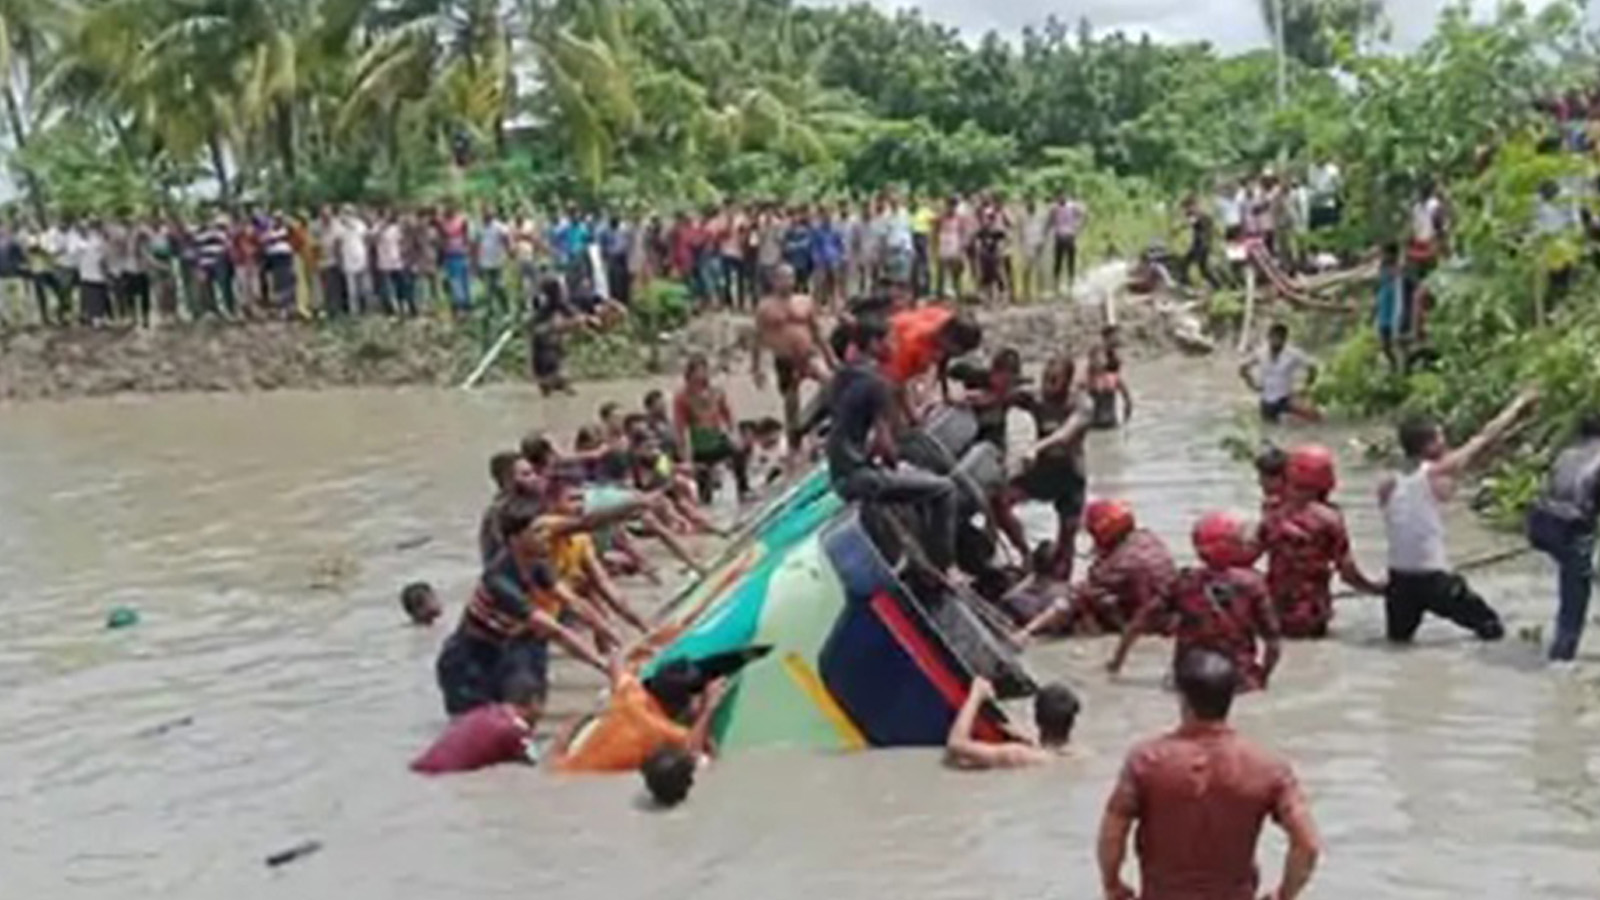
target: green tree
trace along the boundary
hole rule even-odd
[[[1353,50],[1362,38],[1374,32],[1380,25],[1383,15],[1383,0],[1259,0],[1262,17],[1270,33],[1275,33],[1278,26],[1277,17],[1280,7],[1283,15],[1283,34],[1286,53],[1305,65],[1314,68],[1326,68],[1338,62],[1341,43]]]

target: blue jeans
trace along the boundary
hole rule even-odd
[[[1550,649],[1550,658],[1554,660],[1571,660],[1575,658],[1586,620],[1594,573],[1593,558],[1596,540],[1593,528],[1584,523],[1565,520],[1536,509],[1528,517],[1528,535],[1533,546],[1548,555],[1557,563],[1559,571],[1558,585],[1559,597],[1555,636]]]
[[[470,310],[471,306],[470,269],[468,257],[461,253],[448,253],[443,256],[442,267],[452,307],[458,313]]]

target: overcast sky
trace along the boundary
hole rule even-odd
[[[993,28],[1012,35],[1027,25],[1039,23],[1052,14],[1071,24],[1086,16],[1098,31],[1122,30],[1131,33],[1148,32],[1155,38],[1167,40],[1208,40],[1225,50],[1239,50],[1268,43],[1268,36],[1260,14],[1260,0],[869,0],[875,5],[887,8],[916,7],[933,19],[957,26],[972,36]],[[1413,44],[1426,35],[1443,0],[1389,0],[1386,4],[1396,43],[1403,46]],[[1495,8],[1495,0],[1474,0],[1475,7],[1486,12]],[[822,4],[841,5],[848,0],[810,0]],[[1542,7],[1548,0],[1528,0],[1532,8]],[[1600,4],[1590,11],[1591,22],[1597,20]]]

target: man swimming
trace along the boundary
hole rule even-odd
[[[1037,738],[1011,738],[1002,743],[978,741],[973,732],[983,705],[995,699],[994,687],[988,679],[978,676],[973,679],[966,699],[949,733],[944,760],[952,768],[971,770],[1011,769],[1032,767],[1075,756],[1077,752],[1070,745],[1071,734],[1082,705],[1076,695],[1064,683],[1043,686],[1034,697],[1034,710]]]

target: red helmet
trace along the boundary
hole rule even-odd
[[[1331,494],[1337,482],[1335,455],[1328,448],[1318,445],[1306,445],[1295,448],[1290,452],[1285,473],[1287,484],[1292,488],[1321,497]]]
[[[1205,515],[1195,525],[1192,534],[1193,543],[1197,554],[1204,563],[1215,568],[1247,568],[1253,566],[1261,551],[1252,530],[1242,518],[1227,512],[1217,512]]]
[[[1137,527],[1132,507],[1120,500],[1097,500],[1090,503],[1085,512],[1085,527],[1100,552],[1106,552],[1117,545]]]

